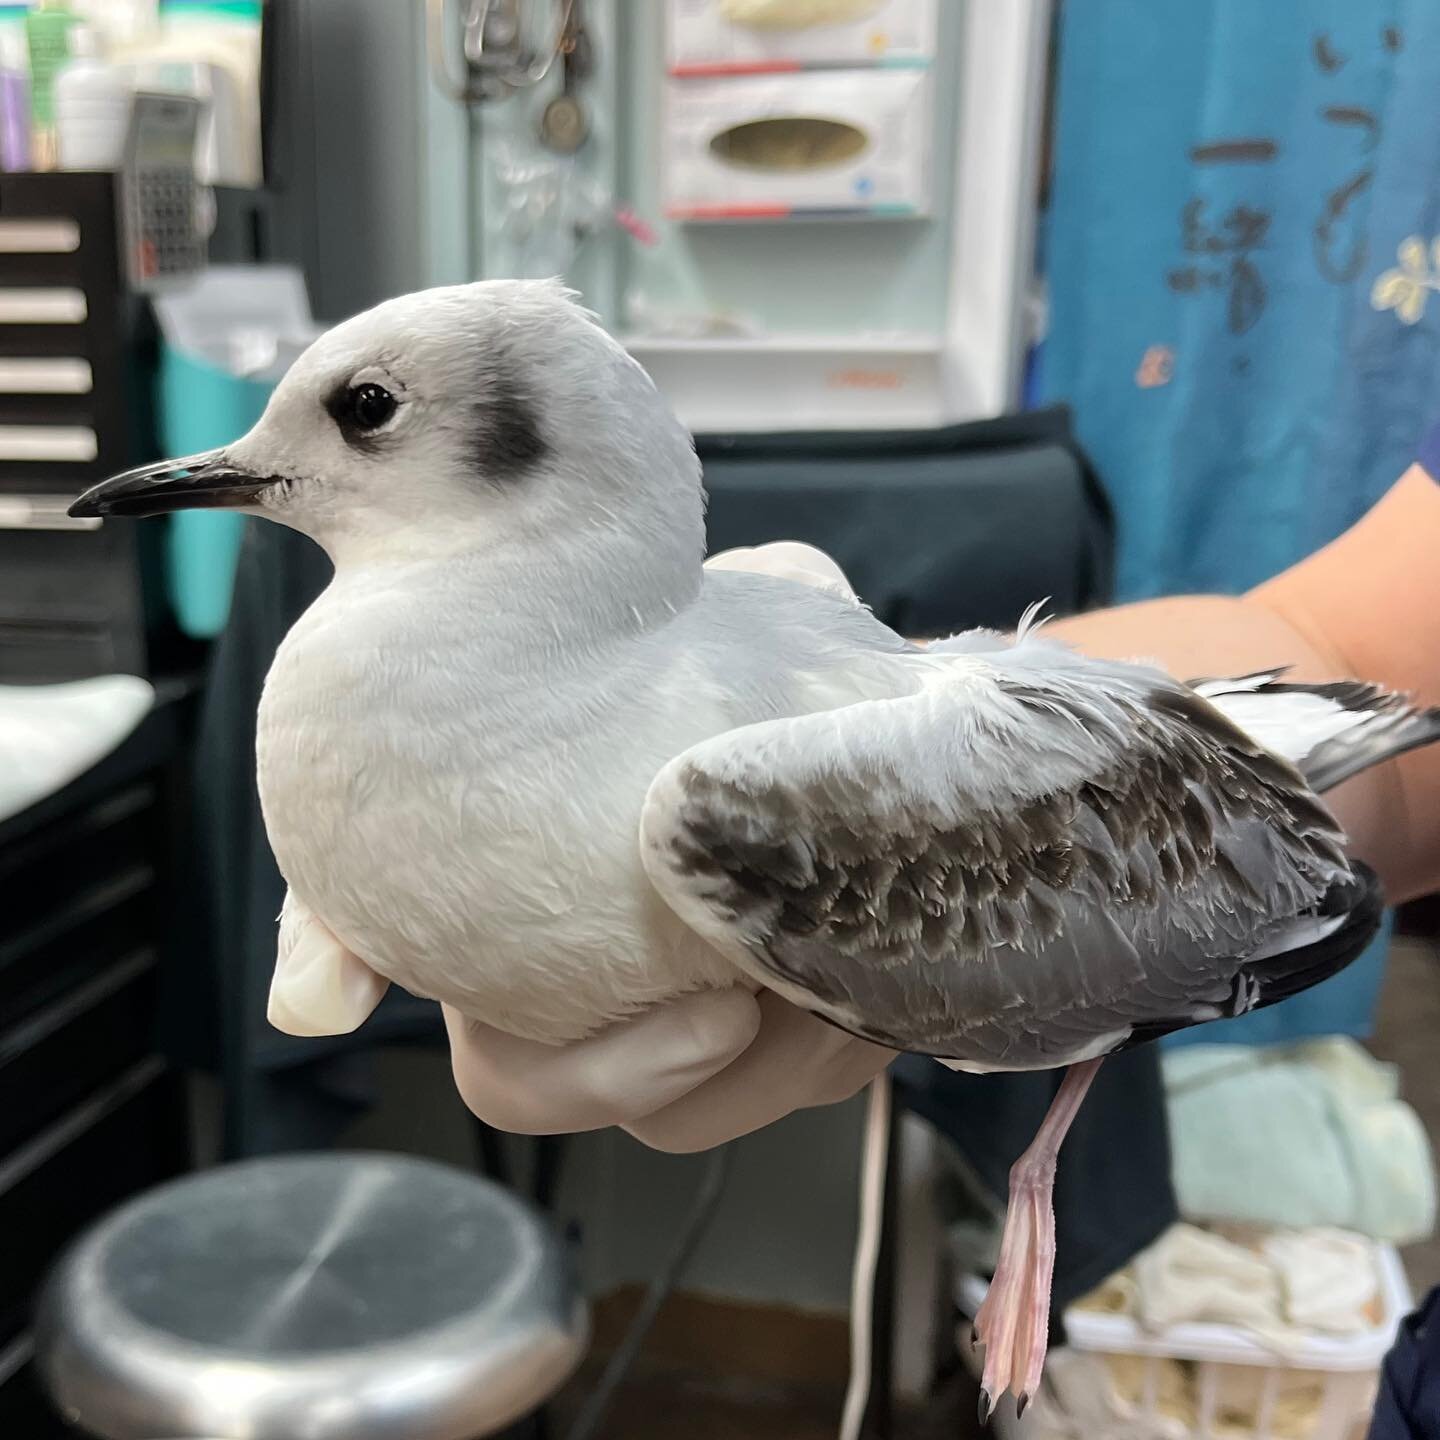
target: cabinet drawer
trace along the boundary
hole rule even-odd
[[[0,684],[54,683],[112,673],[136,673],[141,670],[142,648],[137,638],[103,622],[49,622],[42,620],[17,621],[0,618]]]
[[[70,904],[77,894],[115,879],[139,862],[154,864],[164,842],[157,783],[146,778],[120,788],[102,799],[0,849],[0,892],[8,897],[0,921],[0,945],[37,926]]]
[[[178,1173],[184,1165],[182,1113],[176,1080],[157,1058],[143,1063],[66,1114],[34,1140],[0,1160],[0,1231],[6,1242],[0,1249],[0,1346],[8,1343],[26,1327],[35,1292],[65,1245],[88,1224],[125,1198]]]
[[[0,1026],[8,1027],[46,1005],[70,987],[151,946],[156,932],[155,873],[148,865],[135,865],[110,881],[80,893],[66,910],[0,944]]]
[[[44,498],[32,491],[23,496],[8,496],[0,485],[0,616],[60,618],[83,621],[103,621],[112,617],[120,579],[133,588],[135,577],[133,536],[120,534],[116,526],[103,526],[98,529],[48,528],[49,513]],[[18,521],[20,504],[26,509],[26,528],[8,528],[2,523],[13,512]],[[33,515],[41,522],[31,527],[29,520]]]
[[[145,1059],[152,1049],[157,984],[155,954],[147,951],[128,957],[59,997],[0,1033],[0,1091],[8,1100],[0,1110],[0,1155],[30,1139],[113,1076],[126,1072]]]
[[[44,528],[56,511],[35,488],[35,476],[27,473],[25,492],[8,491],[0,477],[0,680],[22,683],[116,672],[143,673],[144,635],[137,537],[113,525],[89,530]],[[71,496],[82,487],[75,481],[65,493]]]

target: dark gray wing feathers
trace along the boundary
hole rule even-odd
[[[1039,1067],[1122,1044],[1137,1027],[1168,1027],[1244,1009],[1243,960],[1301,917],[1316,913],[1333,886],[1350,877],[1337,825],[1291,766],[1260,748],[1198,695],[1150,671],[1125,670],[1101,691],[1035,665],[989,667],[956,737],[943,733],[946,706],[904,712],[911,740],[943,754],[928,796],[890,760],[879,724],[873,744],[862,741],[867,706],[758,727],[754,746],[698,747],[662,771],[645,828],[646,863],[662,894],[706,936],[746,955],[755,973],[847,1027],[886,1044],[983,1065]],[[1051,784],[1036,770],[1054,753],[1066,756]]]

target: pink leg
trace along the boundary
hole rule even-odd
[[[1102,1062],[1095,1060],[1070,1066],[1033,1142],[1010,1170],[1007,1213],[995,1273],[975,1322],[975,1339],[986,1346],[980,1405],[981,1420],[988,1420],[1000,1395],[1008,1388],[1015,1393],[1021,1414],[1038,1389],[1047,1343],[1051,1285],[1055,1253],[1054,1217],[1051,1201],[1058,1151]]]

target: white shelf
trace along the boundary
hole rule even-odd
[[[853,334],[674,337],[633,334],[621,336],[621,343],[632,353],[765,355],[770,354],[815,354],[938,355],[943,347],[940,336],[909,336]]]
[[[627,350],[647,369],[684,424],[697,433],[908,429],[941,426],[957,414],[968,416],[977,413],[976,387],[962,372],[964,363],[934,335],[794,335],[785,336],[692,338],[626,337]]]

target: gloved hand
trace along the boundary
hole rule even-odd
[[[796,1109],[837,1102],[858,1092],[894,1058],[891,1051],[850,1036],[766,990],[757,995],[740,986],[724,991],[698,992],[651,1009],[578,1042],[558,1047],[522,1040],[445,1009],[455,1080],[463,1100],[477,1116],[500,1129],[528,1133],[569,1132],[620,1125],[645,1143],[669,1152],[703,1150],[764,1126]],[[721,553],[707,567],[773,574],[855,597],[836,562],[812,547],[789,542]]]
[[[619,1125],[656,1149],[678,1152],[706,1149],[762,1127],[796,1109],[833,1103],[855,1094],[894,1059],[894,1052],[851,1036],[768,991],[755,996],[742,987],[721,991],[698,992],[646,1011],[583,1040],[560,1047],[519,1039],[445,1009],[455,1080],[463,1100],[477,1116],[500,1129],[528,1133],[570,1132]]]

